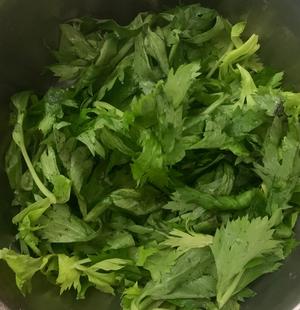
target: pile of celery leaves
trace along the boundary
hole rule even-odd
[[[127,26],[120,26],[115,21],[89,18],[76,19],[62,25],[60,47],[54,53],[57,63],[49,67],[59,81],[42,96],[29,92],[17,93],[12,99],[14,111],[12,115],[13,138],[6,157],[6,169],[14,194],[13,207],[16,211],[12,222],[19,228],[16,238],[19,245],[0,250],[0,256],[15,272],[17,285],[23,294],[31,291],[31,278],[39,271],[64,291],[74,288],[78,298],[83,298],[90,287],[120,296],[123,310],[179,309],[188,310],[239,309],[239,303],[255,293],[247,286],[264,274],[277,270],[285,259],[297,245],[293,232],[300,206],[300,128],[299,124],[300,94],[284,91],[281,87],[282,73],[264,67],[255,53],[259,48],[257,34],[242,40],[245,23],[232,25],[213,10],[193,5],[173,9],[159,14],[141,13]]]

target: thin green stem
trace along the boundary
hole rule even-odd
[[[48,190],[42,182],[36,172],[33,166],[26,149],[24,142],[24,138],[22,137],[23,142],[22,140],[20,147],[21,151],[22,154],[29,171],[35,183],[41,192],[49,199],[51,203],[56,203],[56,198],[53,193]]]
[[[221,93],[220,98],[219,98],[208,107],[207,107],[203,113],[204,114],[209,114],[215,110],[217,108],[224,103],[224,101],[230,96],[222,94]]]

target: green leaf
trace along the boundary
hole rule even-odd
[[[151,213],[156,210],[160,208],[161,202],[162,194],[153,187],[149,186],[145,186],[140,189],[126,189],[126,188],[115,191],[111,194],[111,198],[113,203],[118,207],[131,213],[137,215],[143,215]]]
[[[242,288],[240,284],[247,271],[248,264],[249,264],[254,260],[274,252],[281,247],[280,241],[274,240],[272,236],[273,234],[268,218],[256,218],[251,221],[246,217],[243,217],[227,223],[227,225],[218,230],[215,235],[213,243],[211,247],[214,257],[216,265],[218,278],[217,287],[217,300],[219,307],[223,307],[230,298],[232,296]],[[263,270],[262,273],[256,275],[252,280],[267,271]]]
[[[89,176],[92,170],[93,162],[90,157],[88,149],[84,147],[77,147],[74,152],[70,155],[70,167],[69,174],[71,182],[77,197],[80,210],[83,216],[85,216],[87,212],[86,207],[86,203],[84,197],[80,194],[82,186]]]
[[[37,255],[40,255],[41,253],[40,249],[38,248],[39,240],[34,232],[40,228],[37,225],[38,221],[42,216],[51,206],[51,202],[49,198],[45,198],[37,201],[38,202],[33,203],[26,207],[20,212],[15,216],[13,217],[12,221],[14,224],[18,224],[18,228],[19,232],[17,236],[20,240],[25,242],[25,244],[29,246]]]
[[[287,114],[297,119],[300,113],[300,94],[298,93],[286,92],[282,92],[282,95],[284,99],[284,109]]]
[[[114,295],[114,290],[112,286],[112,285],[117,283],[117,278],[115,274],[111,273],[99,273],[89,269],[85,271],[86,276],[87,275],[89,282],[93,284],[97,289],[105,293],[111,294]]]
[[[59,254],[58,257],[58,272],[59,270],[58,276],[56,280],[56,283],[61,286],[60,294],[67,290],[70,290],[72,287],[80,294],[82,286],[81,285],[80,280],[81,272],[75,268],[81,263],[79,263],[77,258],[75,257],[69,257],[63,254]]]
[[[213,276],[213,266],[209,249],[193,249],[180,256],[170,270],[165,272],[159,282],[156,280],[148,283],[145,288],[139,299],[139,304],[147,296],[151,296],[153,300],[170,299],[205,298],[207,298],[215,296],[215,288],[216,282]]]
[[[249,152],[245,145],[235,138],[231,136],[226,132],[226,128],[229,124],[228,113],[220,112],[213,116],[209,116],[205,122],[205,130],[203,136],[199,140],[199,141],[191,145],[189,149],[213,149],[228,150],[237,156],[244,158],[249,157]]]
[[[42,270],[48,262],[49,257],[47,256],[42,257],[38,258],[33,258],[27,255],[23,255],[15,252],[11,250],[5,248],[0,250],[0,259],[4,260],[8,265],[14,272],[16,277],[16,283],[19,289],[22,293],[24,295],[31,292],[31,280],[35,273]]]
[[[119,231],[115,233],[111,236],[112,237],[107,238],[106,243],[107,244],[105,248],[106,250],[111,249],[116,250],[124,248],[133,247],[135,246],[135,242],[131,234],[127,232],[123,231]]]
[[[187,187],[183,188],[177,188],[177,194],[183,202],[188,203],[196,203],[203,208],[209,210],[213,209],[226,210],[239,210],[244,209],[250,207],[252,200],[259,194],[259,190],[255,188],[235,195],[229,196],[217,196],[202,192],[192,188]]]
[[[190,37],[187,41],[191,43],[196,44],[201,46],[204,43],[213,39],[214,39],[220,35],[224,29],[225,24],[223,19],[219,16],[216,17],[215,25],[210,29],[202,33],[200,33],[194,36]]]
[[[118,42],[117,38],[115,34],[109,34],[111,35],[106,35],[105,41],[103,43],[100,54],[97,59],[96,61],[96,65],[100,67],[101,66],[107,66],[107,64],[111,59],[111,58],[117,54],[118,48]]]
[[[44,175],[53,185],[53,194],[55,195],[57,203],[65,203],[70,200],[71,186],[71,181],[60,173],[57,165],[56,156],[54,149],[50,146],[48,146],[48,149],[42,153],[40,160],[42,169]]]
[[[96,56],[97,52],[93,46],[86,40],[84,36],[71,25],[67,24],[62,24],[61,27],[62,34],[66,40],[68,40],[72,46],[73,51],[75,52],[77,56],[83,59],[89,60],[93,60]]]
[[[96,237],[96,232],[87,224],[82,220],[76,216],[72,214],[69,207],[65,205],[55,205],[45,213],[43,217],[39,220],[39,224],[41,227],[38,232],[38,234],[42,239],[46,239],[48,242],[55,243],[62,243],[83,242],[88,241]]]
[[[105,150],[100,142],[97,140],[95,131],[93,130],[89,130],[80,134],[77,138],[80,141],[86,145],[94,157],[96,153],[97,154],[103,158],[105,158]]]
[[[259,48],[260,47],[258,43],[258,36],[253,34],[247,41],[237,48],[226,52],[222,58],[222,61],[220,66],[220,70],[219,72],[222,79],[226,80],[226,75],[227,77],[230,72],[230,68],[231,70],[233,65],[234,64],[248,58],[254,54]]]
[[[59,203],[65,203],[69,201],[71,192],[71,182],[69,179],[62,175],[57,175],[55,176],[54,176],[52,181],[54,188],[53,187],[53,192],[56,198],[56,202]]]
[[[144,39],[142,33],[140,33],[137,37],[135,41],[135,47],[133,65],[134,63],[134,68],[135,72],[141,81],[139,82],[141,86],[143,82],[151,83],[153,79],[154,80],[155,76],[149,61],[149,59],[145,49],[145,44]]]
[[[188,249],[196,248],[200,248],[205,247],[213,243],[213,237],[209,235],[200,234],[194,233],[188,233],[181,231],[177,229],[173,229],[169,234],[168,238],[163,242],[160,244],[172,247],[184,252],[190,250]]]
[[[48,67],[53,72],[55,77],[59,77],[61,81],[67,81],[71,79],[73,79],[77,77],[81,69],[81,67],[80,66],[61,64],[55,64]]]
[[[42,99],[40,104],[42,104],[44,108],[43,114],[43,118],[39,122],[38,127],[42,132],[46,136],[52,129],[56,122],[64,116],[64,112],[62,108],[63,104],[67,103],[68,101],[73,103],[72,98],[73,94],[69,91],[58,88],[50,88]]]
[[[150,271],[152,279],[157,282],[160,282],[164,274],[170,272],[171,268],[176,262],[177,258],[182,254],[172,249],[168,249],[164,250],[161,250],[157,253],[153,255],[150,256],[146,261],[144,268]]]
[[[47,148],[42,154],[40,158],[41,167],[44,175],[50,182],[52,182],[54,177],[60,174],[57,164],[55,151],[54,151],[53,147],[49,146]]]
[[[183,100],[187,98],[188,91],[191,86],[193,81],[200,75],[199,71],[200,69],[200,65],[196,63],[190,63],[192,64],[183,65],[178,68],[174,74],[173,68],[170,71],[167,80],[165,84],[164,89],[168,98],[170,99],[176,109],[181,103],[182,105]]]
[[[246,22],[240,22],[236,24],[231,28],[231,39],[234,44],[236,48],[240,47],[243,43],[241,39],[240,38],[241,34],[243,33],[246,26]]]
[[[139,247],[138,247],[135,259],[136,261],[136,265],[139,266],[144,266],[146,261],[147,261],[148,257],[149,257],[159,252],[159,249],[156,247],[147,247],[141,246]]]
[[[109,293],[113,294],[114,290],[112,286],[117,284],[118,280],[114,272],[110,272],[104,273],[98,272],[99,269],[103,269],[109,271],[123,268],[129,261],[115,259],[103,261],[90,266],[84,266],[91,261],[88,259],[79,260],[76,256],[69,257],[63,254],[58,254],[58,265],[59,273],[56,282],[61,288],[61,293],[74,287],[77,291],[77,297],[81,299],[84,294],[84,288],[81,282],[81,277],[87,277],[90,283],[98,289],[105,293]]]
[[[144,131],[141,135],[140,139],[142,144],[143,149],[140,155],[134,162],[131,166],[133,178],[137,181],[138,184],[143,185],[148,179],[155,184],[161,186],[166,185],[168,181],[167,177],[166,168],[164,167],[163,156],[161,146],[158,142],[156,138],[152,136],[150,132]]]
[[[267,199],[268,204],[267,209],[270,214],[281,208],[282,209],[286,208],[288,202],[291,198],[297,182],[300,170],[299,153],[299,147],[300,135],[298,122],[291,121],[286,132],[285,133],[283,121],[279,118],[275,118],[272,125],[269,129],[263,146],[263,165],[255,164],[255,171],[263,179],[263,187],[268,200]]]
[[[51,205],[51,200],[50,202],[49,198],[45,198],[39,200],[34,203],[31,204],[15,216],[12,221],[16,224],[20,222],[26,217],[32,222],[34,223],[39,220],[39,219],[44,213]]]
[[[117,150],[126,155],[132,156],[134,152],[133,151],[126,143],[124,137],[121,136],[105,128],[103,128],[100,133],[100,138],[102,142],[108,149]]]
[[[22,174],[22,165],[21,156],[22,156],[19,148],[15,142],[11,142],[11,143],[6,153],[5,160],[5,165],[6,173],[8,177],[9,181],[9,183],[12,189],[19,189],[20,187],[20,182]]]
[[[218,165],[215,171],[211,171],[203,175],[197,179],[197,183],[196,188],[200,191],[219,196],[222,195],[230,195],[234,185],[235,178],[234,171],[233,167],[226,163]]]
[[[155,32],[151,31],[151,29],[149,28],[146,35],[144,43],[146,52],[156,60],[159,64],[162,71],[165,75],[167,75],[169,71],[169,66],[166,48],[160,29],[161,28],[157,28]]]
[[[255,106],[255,102],[252,96],[257,90],[257,88],[249,72],[244,68],[238,64],[237,65],[237,66],[241,76],[241,90],[240,99],[238,103],[241,107],[243,104],[246,99],[248,107]]]

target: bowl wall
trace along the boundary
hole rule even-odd
[[[12,211],[10,205],[11,195],[4,171],[4,153],[9,141],[9,98],[14,92],[26,89],[32,89],[41,93],[51,81],[50,76],[44,71],[44,67],[52,61],[49,47],[53,48],[57,45],[59,34],[58,26],[62,21],[75,17],[87,15],[103,18],[113,18],[122,23],[129,22],[138,12],[148,10],[159,10],[176,5],[179,1],[169,0],[46,0],[0,0],[0,101],[1,105],[0,122],[0,247],[9,246],[13,240],[14,228],[10,222]],[[288,87],[300,90],[300,2],[292,0],[250,0],[246,1],[236,0],[210,0],[200,2],[204,5],[217,8],[223,15],[233,21],[248,19],[247,33],[257,32],[261,38],[261,56],[264,62],[280,70],[286,70],[286,79]],[[25,298],[17,291],[13,274],[4,263],[0,262],[0,310],[4,304],[12,310],[36,310],[45,309],[68,310],[85,309],[118,310],[119,306],[118,300],[95,291],[89,292],[85,301],[75,301],[73,293],[68,293],[60,297],[57,288],[49,284],[41,277],[36,277],[33,282],[33,293]],[[259,293],[242,307],[248,310],[285,310],[300,309],[296,307],[300,300],[300,249],[296,249],[279,271],[260,280],[253,287]],[[300,229],[299,224],[297,234],[300,240]],[[188,3],[194,3],[198,1],[181,1]]]

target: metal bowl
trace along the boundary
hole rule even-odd
[[[0,247],[8,246],[13,241],[14,228],[10,221],[11,215],[10,201],[11,195],[3,167],[3,156],[9,140],[9,98],[14,92],[26,89],[33,89],[38,92],[43,91],[52,80],[43,68],[51,62],[50,48],[54,48],[57,44],[59,35],[58,25],[63,21],[75,17],[87,15],[103,18],[113,18],[122,23],[129,22],[138,12],[148,10],[158,10],[178,4],[179,0],[29,0],[25,1],[17,0],[0,0],[0,100],[1,104],[0,127]],[[226,17],[234,21],[248,19],[248,33],[259,33],[261,40],[261,56],[264,62],[280,70],[285,70],[287,87],[300,90],[300,1],[290,0],[250,0],[246,1],[236,0],[201,1],[203,5],[216,8]],[[77,301],[71,292],[59,297],[59,290],[41,277],[35,277],[33,282],[33,293],[25,298],[17,291],[13,274],[4,263],[0,262],[0,309],[45,310],[50,309],[63,310],[90,309],[113,310],[119,309],[119,299],[90,290],[85,301]],[[300,309],[300,247],[293,252],[278,272],[264,277],[255,283],[252,288],[259,294],[243,305],[241,309],[256,310],[295,310]],[[300,238],[300,224],[296,233]],[[196,1],[180,1],[186,3],[197,2]]]

